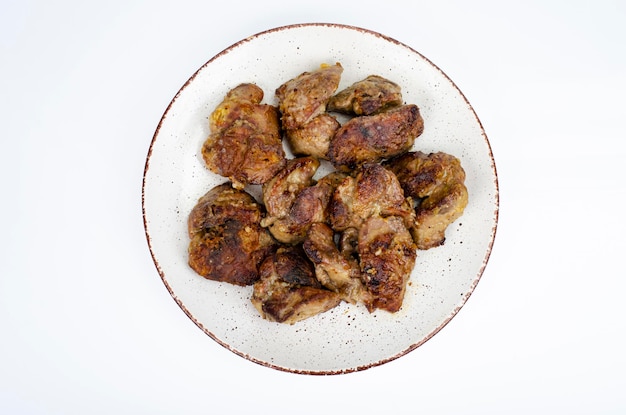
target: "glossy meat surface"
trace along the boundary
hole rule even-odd
[[[379,162],[385,159],[399,155],[409,150],[417,137],[423,133],[423,120],[417,106],[412,104],[398,107],[374,115],[355,117],[348,121],[339,128],[330,142],[328,153],[328,157],[334,167],[340,170],[348,171],[359,167],[366,163]]]
[[[212,113],[209,119],[210,134],[202,148],[202,156],[208,168],[212,171],[231,180],[235,188],[241,189],[248,184],[262,184],[275,175],[285,165],[285,155],[280,134],[278,111],[276,107],[260,103],[263,97],[263,91],[255,84],[242,84],[229,91],[225,98]]]
[[[369,295],[362,282],[360,269],[356,258],[349,255],[345,255],[338,248],[334,241],[334,232],[329,226],[323,223],[315,223],[310,227],[303,244],[304,251],[315,267],[315,275],[323,286],[339,294],[343,300],[352,303],[369,301]]]
[[[281,85],[276,91],[276,96],[279,102],[279,109],[282,115],[281,119],[283,127],[287,130],[291,130],[296,129],[311,121],[317,116],[325,112],[327,103],[329,99],[338,87],[343,69],[338,62],[336,65],[321,65],[317,70],[303,73]]]
[[[304,255],[299,247],[279,248],[277,252],[266,259],[261,266],[260,273],[260,280],[254,284],[251,302],[264,319],[281,323],[292,324],[329,310],[338,305],[341,300],[338,294],[323,288],[314,275],[313,266]]]
[[[295,244],[302,242],[311,224],[318,222],[327,222],[329,218],[329,208],[330,200],[336,188],[346,175],[338,172],[331,173],[315,182],[312,178],[320,164],[316,159],[308,157],[289,160],[287,167],[263,187],[263,198],[269,212],[268,216],[261,222],[262,226],[267,227],[275,238],[282,243]]]
[[[410,203],[405,196],[398,180],[394,174],[379,164],[368,164],[355,171],[353,176],[348,176],[338,185],[330,203],[330,221],[332,228],[336,231],[344,231],[349,228],[359,228],[369,217],[377,215],[384,216],[397,216],[402,217],[408,227],[412,226],[414,219],[414,213]]]
[[[402,305],[408,280],[415,265],[416,253],[416,246],[410,233],[405,226],[402,219],[394,216],[385,218],[378,216],[371,216],[358,231],[358,251],[363,280],[371,296],[370,300],[365,303],[366,307],[371,311],[375,309],[381,309],[391,312],[397,312]]]
[[[343,69],[341,65],[338,63],[334,65],[322,65],[316,70],[303,73],[281,85],[276,91],[281,117],[282,127],[293,152],[297,155],[310,155],[320,158],[325,158],[330,140],[340,125],[335,118],[326,113],[326,104],[338,87]]]
[[[317,116],[312,120],[301,127],[293,130],[286,130],[286,136],[292,151],[295,155],[309,155],[321,159],[327,159],[328,150],[333,136],[340,127],[338,120],[329,114],[324,113]]]
[[[445,240],[445,232],[448,226],[462,215],[468,203],[468,193],[465,183],[465,173],[458,158],[442,152],[427,154],[420,152],[411,152],[385,163],[389,169],[395,173],[406,194],[414,199],[415,203],[416,220],[413,235],[419,249],[429,249],[443,244]]]
[[[346,175],[336,172],[334,172],[322,178],[314,184],[309,187],[303,189],[297,196],[290,210],[288,215],[284,218],[274,223],[271,229],[273,234],[286,243],[302,243],[307,233],[312,224],[319,223],[325,223],[329,221],[329,210],[330,200],[336,188]]]
[[[268,231],[259,225],[264,212],[263,208],[248,193],[233,188],[229,182],[215,187],[200,198],[188,217],[188,233],[191,240],[188,249],[188,263],[198,274],[208,279],[227,282],[243,286],[253,284],[259,277],[259,267],[264,258],[276,248],[275,243]]]
[[[300,193],[314,184],[313,177],[319,166],[319,161],[312,157],[303,157],[289,160],[286,167],[270,180],[262,186],[263,200],[268,213],[261,223],[262,227],[267,227],[276,239],[284,243],[294,243],[304,235],[289,228],[292,221],[292,210]]]
[[[327,107],[328,111],[335,111],[348,114],[361,115],[370,115],[379,112],[388,108],[403,105],[401,87],[397,84],[387,79],[377,75],[371,75],[366,78],[341,91],[332,97],[330,99]]]

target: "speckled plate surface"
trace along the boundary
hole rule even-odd
[[[472,107],[450,79],[430,61],[407,45],[372,31],[336,24],[307,24],[275,28],[240,41],[209,60],[184,85],[167,108],[155,132],[146,162],[143,186],[143,214],[149,249],[164,284],[183,311],[208,335],[224,347],[253,362],[284,371],[313,374],[336,374],[366,369],[395,359],[417,348],[444,327],[461,309],[478,283],[489,258],[498,220],[498,186],[495,165],[486,135]],[[249,301],[252,287],[239,287],[207,280],[196,275],[187,265],[187,216],[199,198],[211,188],[226,181],[205,169],[199,151],[208,133],[208,116],[229,90],[241,82],[254,82],[266,92],[264,102],[275,104],[274,90],[285,81],[325,63],[340,62],[344,68],[340,89],[371,74],[383,75],[401,85],[405,102],[419,105],[425,124],[424,132],[413,148],[425,152],[443,151],[459,157],[466,172],[469,202],[463,216],[449,227],[445,245],[419,253],[402,309],[393,315],[380,310],[370,314],[363,306],[343,304],[330,311],[293,325],[284,325],[263,320]],[[251,187],[250,192],[258,198],[261,189]]]

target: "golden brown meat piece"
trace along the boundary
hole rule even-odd
[[[292,151],[296,155],[308,155],[316,157],[320,159],[328,159],[327,155],[331,139],[340,127],[339,120],[328,114],[324,113],[319,115],[302,127],[294,130],[286,130],[286,137]]]
[[[282,127],[285,131],[287,139],[295,155],[310,155],[320,158],[326,158],[327,149],[331,138],[339,127],[339,122],[333,117],[326,113],[326,106],[329,99],[338,87],[343,69],[341,65],[338,63],[334,65],[321,65],[319,69],[311,72],[305,72],[281,85],[276,91],[281,115]]]
[[[417,105],[410,104],[390,109],[373,115],[356,117],[348,121],[336,132],[329,144],[328,157],[334,167],[340,170],[348,171],[370,162],[376,162],[402,154],[411,148],[416,138],[422,134],[424,124]]]
[[[291,244],[300,243],[304,240],[307,232],[312,224],[321,222],[324,223],[329,221],[329,206],[330,200],[336,188],[346,175],[338,172],[334,172],[322,178],[313,185],[304,189],[298,193],[290,210],[287,216],[275,222],[270,230],[279,237],[282,242]]]
[[[412,233],[419,249],[427,249],[441,245],[445,240],[445,232],[448,226],[461,216],[468,202],[468,192],[464,183],[465,179],[465,173],[461,165],[460,160],[453,156],[442,152],[427,154],[420,152],[411,152],[389,161],[386,166],[395,173],[406,195],[410,196],[415,200],[416,224]]]
[[[349,228],[359,228],[369,217],[377,215],[384,216],[398,216],[403,218],[407,227],[413,226],[414,220],[414,214],[410,199],[406,198],[398,180],[394,174],[379,164],[367,164],[355,171],[355,175],[346,177],[337,187],[330,202],[330,224],[335,231],[344,231]]]
[[[305,72],[281,85],[276,91],[276,95],[279,101],[279,108],[282,115],[281,119],[284,129],[291,130],[299,128],[312,120],[317,116],[325,112],[327,103],[329,99],[338,87],[343,69],[338,62],[336,65],[322,65],[317,70],[310,72]]]
[[[298,235],[294,234],[294,230],[290,228],[291,221],[290,215],[295,202],[299,194],[305,189],[313,184],[313,177],[319,166],[319,162],[316,158],[310,157],[303,157],[292,159],[287,162],[285,168],[280,171],[270,180],[262,186],[263,200],[267,210],[267,216],[262,220],[261,225],[268,228],[274,237],[279,241],[285,243],[295,243]]]
[[[329,226],[323,223],[313,223],[309,230],[303,244],[304,251],[315,267],[315,275],[323,286],[339,294],[343,300],[351,303],[364,302],[370,302],[371,298],[361,282],[361,274],[358,262],[352,255],[345,255],[340,252],[334,241],[334,232]]]
[[[285,165],[285,155],[281,139],[277,107],[260,103],[263,98],[263,91],[257,86],[249,83],[240,85],[229,91],[225,98],[212,113],[209,119],[210,134],[202,148],[202,156],[208,168],[215,173],[230,179],[235,188],[241,189],[248,184],[262,184],[275,175]]]
[[[237,120],[254,112],[254,106],[258,104],[263,100],[264,94],[263,90],[254,84],[248,83],[243,83],[232,89],[227,93],[223,101],[214,109],[209,118],[209,127],[211,132],[217,132],[222,131],[229,127]]]
[[[335,111],[348,114],[361,115],[370,115],[387,109],[391,107],[403,105],[401,87],[395,83],[387,79],[377,75],[371,75],[366,78],[341,91],[330,98],[327,108],[328,111]]]
[[[381,309],[391,312],[398,312],[403,302],[407,283],[415,264],[416,254],[416,247],[411,235],[405,226],[402,219],[394,216],[385,218],[378,216],[371,216],[358,231],[358,251],[363,280],[367,289],[372,296],[371,300],[364,302],[369,311]]]
[[[288,244],[296,244],[302,242],[310,225],[317,222],[327,222],[329,218],[329,202],[336,188],[346,175],[339,172],[333,172],[315,182],[312,178],[319,165],[319,161],[311,156],[289,160],[285,169],[263,186],[263,199],[268,209],[268,216],[262,220],[261,225],[268,228],[272,234],[278,241]]]
[[[314,275],[313,265],[308,261],[299,247],[283,247],[266,259],[261,266],[260,272],[261,276],[260,280],[254,284],[251,301],[262,317],[268,320],[283,323],[292,324],[331,309],[338,305],[341,300],[339,295],[331,291],[324,289]]]
[[[266,256],[276,249],[276,244],[266,229],[262,228],[259,224],[264,212],[263,207],[256,202],[253,197],[244,191],[234,189],[229,182],[215,187],[200,198],[188,217],[188,233],[191,240],[188,249],[190,267],[200,275],[208,279],[227,282],[243,286],[253,284],[259,277],[259,266]]]

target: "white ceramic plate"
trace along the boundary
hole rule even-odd
[[[240,41],[209,60],[184,85],[167,108],[155,132],[146,162],[143,186],[143,217],[150,251],[163,282],[182,310],[209,336],[223,346],[249,360],[276,369],[307,374],[335,374],[361,370],[393,360],[420,346],[445,326],[458,312],[467,300],[481,277],[491,251],[498,219],[498,187],[495,166],[489,144],[480,122],[469,103],[449,78],[429,60],[408,46],[383,35],[364,29],[334,24],[304,24],[272,29]],[[428,251],[420,251],[402,309],[394,315],[380,310],[370,314],[363,306],[343,304],[330,311],[293,325],[264,321],[250,303],[251,287],[239,287],[207,280],[194,273],[187,265],[187,216],[199,198],[214,186],[227,181],[205,169],[199,150],[208,134],[208,116],[229,90],[241,82],[254,82],[266,92],[264,102],[275,104],[274,90],[285,81],[324,63],[340,62],[344,68],[340,89],[371,74],[380,74],[402,85],[404,101],[419,105],[426,129],[413,148],[426,152],[443,151],[459,157],[466,172],[469,202],[463,216],[448,228],[445,245]],[[260,190],[252,188],[252,193],[258,197]]]

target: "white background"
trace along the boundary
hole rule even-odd
[[[104,1],[100,2],[0,0],[0,315],[0,414],[129,414],[284,413],[571,414],[617,414],[626,412],[625,270],[625,188],[626,4],[620,1],[430,2],[247,1],[215,2]],[[500,186],[500,220],[492,256],[483,277],[465,307],[440,333],[407,356],[362,372],[330,377],[288,374],[251,363],[212,341],[185,316],[166,290],[152,262],[144,234],[141,210],[141,187],[144,164],[152,135],[170,100],[194,71],[216,54],[241,39],[272,27],[305,22],[343,23],[375,30],[409,45],[437,64],[465,94],[483,123],[495,156]]]

